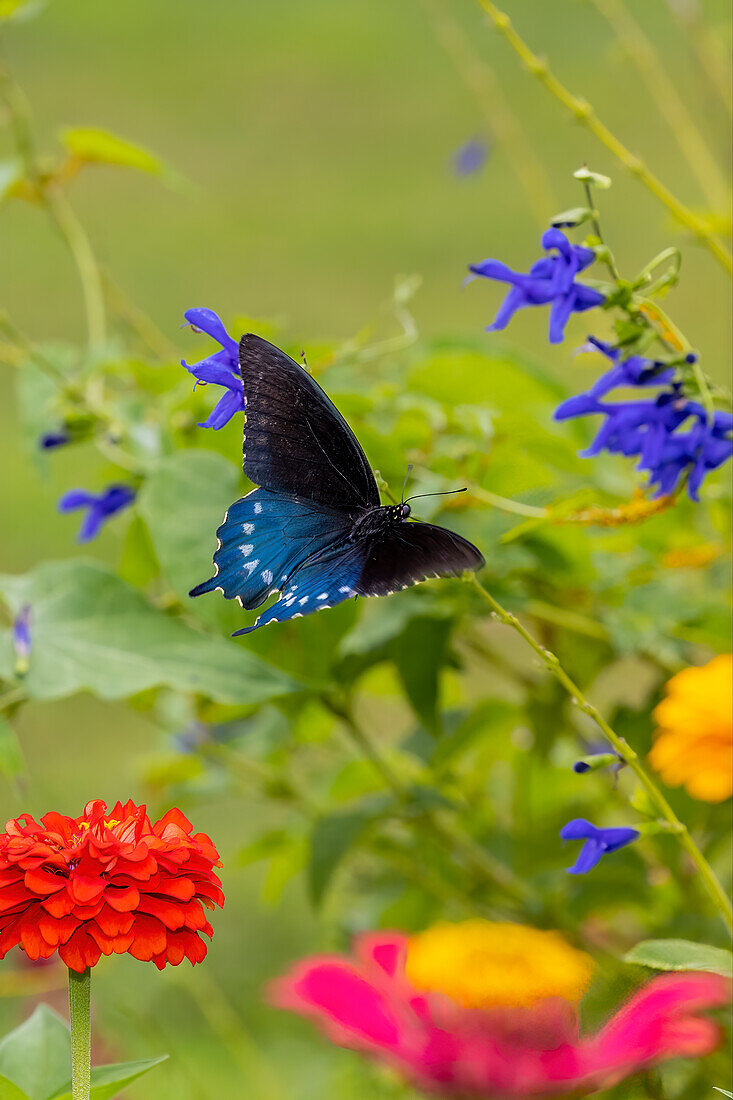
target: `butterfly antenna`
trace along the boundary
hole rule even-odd
[[[467,491],[467,487],[446,491],[413,495],[402,503],[407,503],[411,500],[427,497],[432,497],[436,496],[449,495],[465,492]]]
[[[404,494],[408,480],[413,468],[413,464],[408,464],[406,473],[402,488],[401,495],[401,503],[405,503]]]
[[[303,362],[304,367],[309,371],[305,350],[301,349],[300,356]]]

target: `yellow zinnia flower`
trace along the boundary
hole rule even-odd
[[[733,795],[733,655],[720,655],[702,667],[690,667],[677,674],[668,682],[666,698],[655,709],[654,716],[659,726],[649,760],[669,786],[684,785],[691,797],[710,802],[722,801]]]

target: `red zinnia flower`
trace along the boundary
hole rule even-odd
[[[200,934],[211,937],[212,929],[203,911],[225,903],[220,881],[212,869],[221,865],[211,839],[203,833],[191,835],[192,825],[178,809],[171,809],[153,825],[144,806],[117,803],[109,813],[104,801],[89,801],[81,817],[75,819],[53,812],[45,814],[40,825],[28,814],[6,823],[6,832],[0,835],[0,960],[16,944],[33,960],[45,959],[57,951],[67,967],[80,973],[98,962],[101,954],[128,953],[161,969],[168,963],[178,965],[185,956],[193,964],[203,961],[208,949]]]

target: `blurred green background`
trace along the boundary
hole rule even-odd
[[[614,177],[613,191],[601,195],[604,231],[629,275],[670,242],[683,247],[683,279],[668,305],[714,377],[724,378],[730,322],[728,281],[710,256],[687,240],[652,197],[561,111],[486,25],[472,0],[435,5],[409,0],[218,0],[130,0],[123,4],[59,0],[32,22],[6,29],[1,53],[32,102],[40,148],[53,151],[55,130],[66,124],[101,126],[154,150],[186,181],[168,189],[147,176],[107,168],[89,169],[70,192],[101,259],[124,289],[187,356],[191,339],[179,330],[184,308],[207,305],[224,315],[278,318],[296,343],[347,337],[369,324],[384,335],[394,330],[387,306],[396,275],[418,273],[424,280],[413,307],[421,332],[479,337],[498,305],[500,290],[487,284],[461,285],[468,262],[495,255],[522,269],[537,257],[542,204],[546,217],[580,201],[571,172],[583,162]],[[200,1047],[212,1046],[211,1064],[220,1061],[221,1035],[232,1037],[221,1067],[221,1096],[305,1098],[371,1096],[368,1080],[348,1054],[331,1059],[301,1030],[257,1009],[260,984],[287,960],[323,940],[297,888],[272,909],[258,902],[262,872],[256,867],[226,875],[227,899],[206,967],[218,984],[208,990],[205,978],[156,974],[125,957],[99,969],[98,1024],[111,1045],[101,1055],[139,1057],[175,1047],[175,1065],[136,1087],[137,1097],[201,1097],[214,1094],[201,1078]],[[593,4],[582,0],[506,0],[514,22],[569,87],[591,100],[599,115],[693,208],[703,211],[706,203],[668,125],[659,115],[639,74]],[[2,789],[5,815],[54,807],[73,814],[90,797],[141,797],[140,757],[151,750],[152,725],[124,709],[86,698],[25,709],[19,727],[30,769],[26,793]],[[66,252],[39,209],[18,203],[0,209],[0,301],[20,328],[37,340],[83,337],[79,287]],[[0,459],[3,475],[1,571],[22,571],[44,558],[74,555],[73,524],[55,513],[60,491],[84,480],[84,456],[64,453],[42,477],[21,446],[7,370],[0,403]],[[633,8],[719,160],[727,160],[726,116],[671,0],[650,0]],[[544,311],[513,326],[501,345],[523,349],[563,376],[587,378],[569,357],[587,330],[577,318],[565,346],[549,349]],[[195,826],[238,848],[269,811],[264,805],[212,796],[196,807]],[[478,102],[446,47],[458,28],[501,92]],[[477,134],[490,142],[489,159],[479,174],[458,179],[449,163],[457,146]],[[726,0],[701,4],[719,55],[727,54],[729,30]],[[108,530],[93,553],[113,558],[117,537]],[[536,198],[534,211],[516,168],[516,147]],[[507,112],[519,146],[502,140]],[[4,1024],[15,1017],[15,1006],[0,1006]]]

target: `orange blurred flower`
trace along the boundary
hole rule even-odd
[[[13,946],[20,946],[31,960],[50,958],[56,951],[69,968],[79,973],[97,964],[102,954],[127,952],[162,969],[168,962],[177,966],[186,956],[192,964],[203,961],[208,949],[200,934],[213,935],[203,910],[223,905],[224,896],[213,868],[220,866],[217,850],[206,834],[191,835],[192,825],[178,809],[171,809],[155,824],[148,819],[145,806],[117,803],[108,814],[104,801],[90,801],[76,820],[51,811],[38,824],[29,814],[7,822],[5,833],[0,834],[0,960]]]
[[[702,667],[690,667],[677,674],[668,682],[666,698],[655,709],[654,716],[659,726],[649,760],[669,786],[683,785],[692,797],[709,802],[720,802],[733,795],[733,655],[720,655]]]

